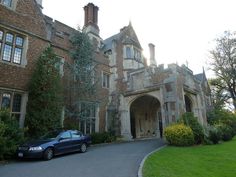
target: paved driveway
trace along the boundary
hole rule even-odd
[[[96,147],[90,147],[86,153],[76,153],[62,156],[54,158],[50,161],[33,160],[21,161],[5,165],[0,165],[0,176],[3,177],[137,177],[138,169],[140,163],[143,158],[146,154],[163,145],[162,141],[158,139],[152,139],[150,140],[146,140],[115,144],[95,146]]]

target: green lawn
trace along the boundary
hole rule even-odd
[[[151,155],[146,161],[143,168],[143,176],[146,177],[236,177],[236,137],[231,141],[216,145],[209,145],[189,147],[173,147],[169,146]]]

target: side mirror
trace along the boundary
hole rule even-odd
[[[59,137],[58,141],[60,142],[64,140],[64,139],[65,138]]]

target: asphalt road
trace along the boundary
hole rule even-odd
[[[138,169],[140,163],[145,155],[163,145],[162,141],[158,139],[153,139],[149,140],[145,140],[114,144],[102,145],[90,147],[86,153],[75,153],[67,155],[56,157],[49,161],[37,160],[26,160],[22,161],[14,162],[4,165],[0,165],[0,177],[137,177]]]

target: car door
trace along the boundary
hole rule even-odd
[[[80,147],[82,143],[82,133],[78,131],[71,131],[72,138],[72,142],[73,150],[75,151],[80,150]]]
[[[58,142],[54,145],[56,150],[57,155],[58,154],[61,154],[69,152],[73,151],[72,150],[72,139],[70,131],[66,131],[62,133],[61,134],[58,139]]]

